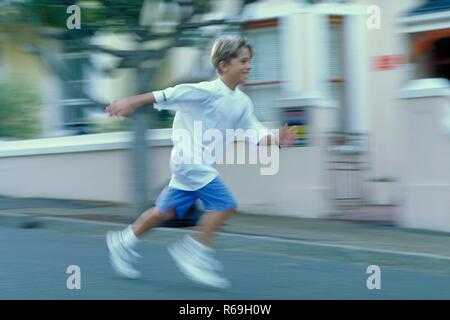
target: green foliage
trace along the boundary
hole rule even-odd
[[[117,119],[111,118],[107,119],[101,118],[91,120],[89,128],[89,133],[104,133],[122,131],[130,131],[132,128],[131,118]]]
[[[22,23],[31,24],[37,26],[41,26],[57,28],[70,35],[77,35],[83,37],[85,32],[90,33],[91,31],[106,30],[110,31],[127,32],[140,27],[139,23],[141,10],[145,0],[81,0],[77,1],[61,0],[27,0],[22,2],[18,2],[8,10],[18,9],[20,13],[18,17]],[[68,15],[66,10],[71,5],[79,5],[81,12],[82,28],[75,33],[66,28],[66,22]],[[212,5],[210,0],[192,0],[192,9],[195,14],[203,14],[211,11]],[[155,3],[165,1],[163,0],[155,1]],[[174,2],[182,2],[177,0],[171,0]]]
[[[102,49],[86,48],[92,37],[99,33],[126,33],[135,36],[136,40],[144,39],[149,42],[154,36],[162,38],[167,35],[159,33],[158,29],[140,25],[140,14],[145,0],[25,0],[21,1],[14,1],[0,10],[0,31],[9,29],[12,39],[21,39],[16,35],[20,31],[27,35],[31,33],[45,40],[51,39],[60,43],[60,47],[66,52],[76,53],[95,50],[103,51]],[[163,48],[162,55],[159,48],[149,50],[146,42],[145,50],[136,50],[135,47],[116,53],[122,59],[117,64],[117,68],[134,68],[139,73],[147,61],[154,61],[160,58],[170,46],[190,45],[199,48],[204,48],[209,44],[209,40],[200,31],[193,28],[181,29],[173,34],[166,39],[168,46]],[[171,0],[184,6],[182,12],[188,17],[192,13],[199,15],[210,12],[212,8],[212,0]],[[69,30],[66,25],[68,17],[67,8],[72,5],[78,5],[81,10],[81,29]],[[74,81],[73,75],[66,71],[72,69],[67,61],[62,61],[50,66],[63,81]],[[173,115],[166,113],[158,113],[153,119],[152,127],[172,127]],[[128,129],[130,124],[125,121],[110,126],[104,123],[95,124],[93,130],[104,132]],[[25,47],[33,47],[45,51],[38,42],[31,44],[25,41]],[[166,0],[151,0],[155,5]],[[99,104],[94,98],[89,97],[94,103]],[[0,135],[4,135],[2,126],[0,130]],[[190,10],[186,10],[186,2]],[[87,63],[86,68],[92,67]],[[4,98],[0,96],[2,104]],[[140,42],[136,47],[140,48]],[[112,70],[107,70],[112,74]],[[24,130],[21,135],[25,134]]]
[[[40,109],[41,103],[38,95],[33,90],[22,81],[16,81],[12,82],[0,82],[0,138],[26,139],[35,138],[40,134]]]
[[[29,0],[17,5],[21,10],[22,17],[21,21],[38,26],[52,27],[56,28],[70,36],[79,37],[83,37],[92,33],[98,30],[105,30],[127,32],[129,27],[131,29],[139,27],[139,16],[143,4],[143,0],[113,0],[115,1],[103,0],[67,1],[59,0]],[[82,28],[76,32],[66,29],[66,21],[68,17],[67,8],[72,4],[80,6],[81,14]]]
[[[165,110],[161,111],[158,111],[158,112],[154,118],[153,116],[154,123],[151,124],[151,128],[172,128],[174,118],[174,114],[172,114]]]
[[[210,12],[212,9],[212,4],[210,0],[195,0],[197,1],[193,1],[193,8],[195,13],[198,14],[202,14]]]

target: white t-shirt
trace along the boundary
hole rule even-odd
[[[190,84],[182,84],[162,90],[153,92],[156,102],[153,106],[158,110],[171,110],[176,112],[173,124],[172,139],[174,146],[171,153],[170,164],[172,174],[169,186],[177,189],[193,191],[201,188],[213,180],[218,174],[211,159],[203,159],[205,147],[209,147],[219,139],[205,138],[204,133],[209,129],[218,129],[225,139],[227,129],[254,129],[256,134],[248,136],[249,142],[256,144],[263,137],[269,134],[269,130],[260,123],[254,115],[252,102],[249,97],[238,88],[232,90],[219,78],[213,81]],[[222,156],[219,147],[214,154],[214,158]],[[189,139],[184,138],[183,134],[189,134]],[[226,147],[225,142],[222,147]]]

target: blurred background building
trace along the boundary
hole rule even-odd
[[[115,121],[106,119],[102,108],[116,99],[181,83],[215,79],[216,75],[209,60],[210,47],[215,37],[222,34],[244,34],[255,48],[250,79],[242,88],[253,100],[257,117],[271,128],[286,122],[298,129],[297,145],[281,152],[280,171],[276,176],[258,176],[258,166],[219,166],[220,171],[235,192],[243,211],[319,218],[358,212],[367,212],[405,226],[450,231],[450,171],[445,167],[450,160],[450,101],[449,97],[450,57],[450,1],[432,0],[370,1],[366,0],[344,1],[297,0],[117,1],[115,8],[109,8],[104,1],[81,1],[81,30],[66,30],[67,4],[54,1],[58,13],[47,11],[49,1],[31,1],[25,2],[3,1],[0,10],[0,79],[15,89],[4,89],[2,109],[25,105],[24,113],[38,115],[25,121],[20,116],[13,118],[19,129],[3,135],[6,141],[0,149],[0,194],[125,202],[130,201],[128,150],[130,143],[130,121]],[[148,139],[152,145],[150,170],[147,178],[156,189],[169,179],[170,128],[173,114],[152,112]],[[29,99],[18,103],[7,92],[23,97]],[[0,128],[12,122],[0,117]],[[36,122],[41,125],[31,131]]]

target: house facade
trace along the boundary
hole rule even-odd
[[[205,29],[207,34],[238,33],[248,36],[254,48],[251,78],[242,88],[253,100],[257,117],[269,127],[276,127],[285,122],[297,128],[296,146],[281,150],[279,174],[272,176],[258,175],[259,166],[244,165],[236,166],[220,165],[219,170],[236,194],[243,210],[248,212],[318,218],[327,216],[343,207],[363,205],[395,206],[399,225],[450,231],[448,192],[450,181],[445,165],[450,159],[448,152],[450,141],[446,132],[450,117],[447,85],[449,53],[450,1],[399,0],[394,2],[385,0],[374,2],[366,0],[342,1],[251,1],[240,11],[240,1],[216,1],[210,18],[231,18],[238,27],[230,30],[212,26]],[[164,72],[158,76],[161,85],[201,78],[210,79],[215,76],[208,59],[208,50],[189,48],[174,48],[166,58]],[[53,149],[60,157],[71,152],[102,152],[102,156],[111,155],[116,162],[125,161],[129,136],[117,134],[104,136],[88,148],[86,139],[79,143],[72,139],[73,149],[64,149],[64,138],[47,149],[47,157]],[[158,186],[169,178],[168,161],[170,146],[170,130],[156,130],[148,135],[153,145],[150,179]],[[78,191],[79,183],[59,194],[56,187],[53,192],[47,187],[45,196],[113,201],[129,201],[127,193],[111,184],[94,188],[89,193]],[[90,88],[103,99],[131,93],[132,89],[122,84],[129,83],[133,76],[124,71],[123,78],[112,80],[97,78],[91,74]],[[14,152],[4,149],[3,157],[31,156],[34,151]],[[115,183],[125,185],[127,172],[120,169]],[[439,105],[438,114],[431,113],[426,119],[420,115],[434,105]],[[104,170],[100,170],[98,181],[112,181]],[[0,192],[20,195],[19,187],[15,190],[5,187]],[[422,213],[428,207],[437,214],[424,217]],[[99,62],[107,63],[108,58],[97,57]],[[102,41],[116,43],[106,35]],[[428,156],[439,150],[440,157]],[[433,134],[434,127],[443,129]]]

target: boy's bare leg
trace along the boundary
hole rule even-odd
[[[223,225],[224,221],[232,215],[237,210],[231,209],[223,212],[209,212],[203,215],[197,229],[199,233],[193,237],[201,243],[209,247],[212,247],[212,238],[215,232]],[[172,219],[175,215],[175,209],[166,213],[161,213],[157,207],[146,210],[132,225],[133,233],[139,238],[147,231],[159,225],[168,220]]]
[[[196,229],[200,232],[196,235],[194,235],[194,238],[201,243],[209,247],[212,247],[212,238],[215,232],[222,226],[224,221],[232,215],[236,210],[231,208],[230,210],[222,212],[212,212],[204,213],[202,217],[199,225]]]
[[[175,209],[167,213],[163,213],[156,207],[147,210],[143,213],[141,215],[132,225],[132,229],[134,234],[139,238],[141,236],[147,231],[153,228],[158,226],[164,222],[171,219],[175,216]]]

